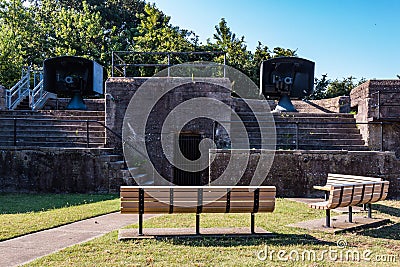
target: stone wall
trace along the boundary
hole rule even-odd
[[[0,192],[36,192],[71,193],[75,192],[82,193],[104,193],[109,191],[109,183],[108,174],[109,170],[106,152],[101,149],[68,149],[46,148],[21,148],[17,149],[0,150]]]
[[[23,148],[10,150],[0,150],[0,192],[44,192],[67,193],[71,192],[90,193],[103,193],[120,186],[111,184],[114,170],[109,162],[109,156],[105,150],[99,149],[66,149],[44,148]],[[264,185],[276,185],[278,197],[299,197],[322,196],[322,192],[311,189],[315,185],[325,184],[328,173],[337,173],[381,177],[390,182],[389,197],[400,197],[400,160],[391,152],[310,151],[276,151],[275,158],[269,173],[265,175]],[[229,150],[218,150],[212,154],[215,158],[210,167],[211,180],[213,180],[223,172],[230,156]],[[250,160],[244,174],[241,178],[239,184],[244,185],[248,184],[258,163],[259,155],[258,150],[253,150],[250,155]]]
[[[357,118],[358,121],[363,121],[380,119],[399,118],[400,116],[400,80],[370,80],[353,89],[350,94],[352,108],[358,109]],[[380,101],[380,108],[378,108],[378,104]]]
[[[349,113],[350,111],[350,97],[348,96],[339,96],[339,97],[317,100],[312,100],[306,101],[312,103],[320,107],[326,111],[326,112],[343,113]]]
[[[137,90],[148,78],[114,78],[116,77],[107,79],[105,86],[106,102],[106,125],[115,132],[120,135],[122,135],[122,130],[123,120],[128,105],[133,95]],[[122,143],[119,138],[112,134],[107,134],[107,139],[106,143],[107,147],[119,148],[122,152]]]
[[[399,158],[400,156],[400,80],[370,80],[353,89],[350,95],[352,109],[357,111],[356,120],[359,123],[365,123],[369,122],[371,124],[359,124],[359,128],[364,140],[368,146],[374,149],[382,149],[385,151],[394,151]]]
[[[118,134],[122,135],[122,129],[123,121],[127,108],[132,97],[136,92],[138,88],[144,84],[150,78],[109,78],[106,82],[105,91],[107,96],[106,101],[106,125]],[[175,90],[175,94],[171,95],[164,99],[166,108],[176,106],[183,101],[191,98],[200,97],[209,97],[225,101],[230,100],[230,92],[221,92],[221,88],[230,88],[231,85],[228,79],[220,78],[212,78],[212,84],[199,83],[194,88],[192,85],[192,78],[168,78],[155,78],[151,79],[152,84],[156,87],[157,83],[168,84],[168,87],[175,87],[187,83],[189,86],[182,86],[177,90]],[[121,148],[122,146],[121,140],[110,133],[107,137],[107,147],[117,148]],[[138,114],[135,116],[141,116],[144,114]]]
[[[322,196],[322,192],[317,191],[312,188],[315,185],[322,185],[326,183],[327,173],[335,173],[379,177],[390,181],[389,197],[400,197],[400,160],[395,157],[394,153],[390,152],[361,152],[339,151],[276,151],[275,156],[270,172],[265,175],[265,179],[262,185],[273,185],[277,187],[277,195],[281,197],[299,197]],[[219,177],[225,169],[231,155],[229,150],[218,150],[213,153],[214,160],[210,166],[211,182]],[[248,185],[258,162],[260,155],[257,151],[252,151],[247,168],[239,183],[241,185]],[[235,157],[241,157],[239,153],[234,153]]]

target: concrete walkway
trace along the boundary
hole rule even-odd
[[[42,231],[35,233],[0,242],[0,267],[18,266],[73,245],[85,242],[110,232],[135,223],[139,220],[137,215],[123,215],[118,212],[113,213],[92,218],[51,229]],[[154,217],[154,215],[147,215],[144,219]]]

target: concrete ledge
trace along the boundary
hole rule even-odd
[[[346,215],[337,216],[331,217],[331,227],[329,228],[325,226],[325,218],[318,219],[306,221],[288,225],[288,226],[293,227],[316,231],[319,231],[329,233],[339,233],[347,231],[353,231],[365,228],[371,228],[386,224],[390,222],[390,219],[369,218],[361,216],[353,216],[353,223],[348,222],[348,216]]]
[[[274,234],[263,229],[264,228],[256,227],[254,232],[256,233],[252,234],[249,227],[244,228],[204,228],[200,229],[200,234],[196,235],[194,228],[147,228],[143,229],[143,235],[138,235],[138,229],[119,229],[118,240],[121,241],[136,239],[147,239],[170,238],[193,238],[216,237],[252,237],[273,236]]]

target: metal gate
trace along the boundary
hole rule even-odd
[[[201,155],[199,148],[199,143],[200,145],[201,138],[200,134],[188,133],[179,133],[179,143],[175,147],[175,152],[179,149],[184,157],[189,160],[193,161],[199,159]],[[195,172],[185,171],[178,168],[174,166],[174,176],[173,180],[174,184],[179,185],[201,185],[201,171]],[[188,167],[185,169],[198,169],[198,163],[191,162],[187,164],[183,164],[183,163],[178,161],[180,160],[175,155],[175,161],[178,165]]]

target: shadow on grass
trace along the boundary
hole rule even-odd
[[[251,237],[252,236],[245,237],[241,236],[235,237],[230,236],[228,237],[221,235],[221,237],[209,237],[205,236],[193,238],[177,237],[162,238],[161,241],[165,241],[174,245],[183,245],[197,247],[221,247],[244,246],[267,245],[265,244],[281,246],[292,245],[336,245],[336,242],[330,242],[317,239],[315,237],[305,234],[300,235],[298,234],[274,234],[269,236],[268,235]]]
[[[400,223],[396,223],[394,224],[388,225],[374,229],[365,230],[359,233],[362,235],[377,238],[382,238],[396,240],[400,240]]]
[[[13,214],[22,213],[43,211],[60,208],[72,206],[76,206],[85,204],[98,202],[118,198],[118,195],[110,194],[44,194],[22,193],[0,193],[0,214]]]
[[[359,234],[366,236],[377,238],[383,238],[396,240],[400,240],[400,223],[394,223],[377,228],[373,229],[364,230]],[[392,216],[396,217],[400,217],[400,209],[398,208],[388,206],[380,204],[374,204],[372,208],[382,213]]]
[[[375,204],[372,206],[372,210],[376,210],[382,213],[397,217],[400,217],[400,209],[398,208],[388,206],[380,204]]]

